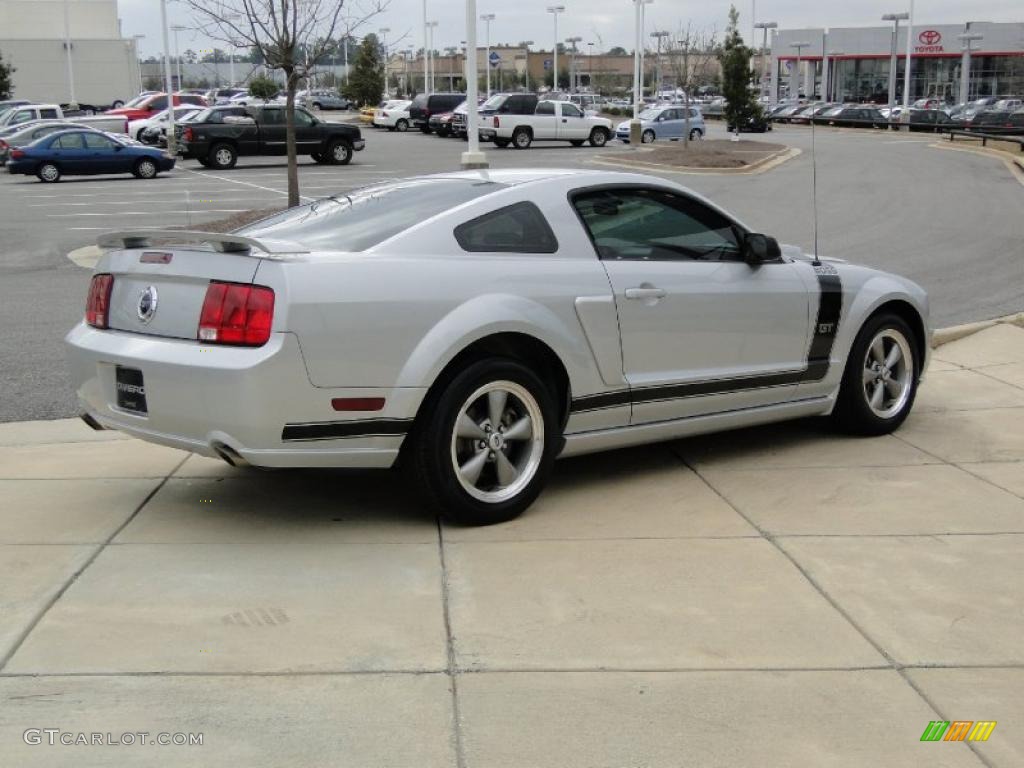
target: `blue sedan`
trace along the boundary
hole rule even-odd
[[[153,178],[161,171],[168,171],[174,167],[174,159],[165,156],[161,150],[124,141],[102,132],[90,130],[69,130],[49,135],[27,146],[11,150],[7,168],[11,174],[36,175],[41,181],[51,183],[59,181],[63,175],[83,175],[129,173],[143,179]]]

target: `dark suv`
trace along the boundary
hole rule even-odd
[[[478,109],[478,114],[482,117],[500,114],[531,115],[535,113],[538,102],[538,95],[530,93],[500,93],[491,95]],[[465,135],[467,115],[462,112],[456,112],[453,116],[451,131],[456,135]]]
[[[418,128],[425,133],[430,133],[429,119],[433,114],[450,112],[465,99],[465,95],[458,93],[440,93],[428,94],[424,93],[415,97],[409,108],[410,121],[413,126]]]

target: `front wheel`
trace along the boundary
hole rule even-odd
[[[552,390],[529,367],[505,358],[490,358],[473,363],[458,374],[423,410],[410,441],[409,469],[426,499],[448,519],[462,525],[487,525],[511,520],[523,512],[538,496],[553,464],[558,444],[557,417]]]
[[[890,433],[900,426],[909,414],[915,398],[920,370],[920,364],[917,359],[914,333],[903,319],[894,314],[880,314],[869,319],[861,329],[850,351],[833,415],[834,419],[843,430],[855,434],[872,436]]]
[[[144,179],[152,179],[157,175],[158,169],[154,161],[148,158],[142,158],[135,165],[132,172],[137,178]]]
[[[605,130],[601,128],[595,128],[588,139],[592,147],[603,147],[609,139],[609,133]]]
[[[322,110],[322,106],[319,102],[314,102],[312,105],[314,109],[319,111]]]
[[[641,143],[651,143],[656,139],[655,134],[653,130],[648,129],[643,132],[641,136]]]
[[[61,172],[57,165],[50,163],[43,163],[37,170],[37,177],[42,181],[46,183],[54,183],[60,180],[61,176]]]
[[[409,127],[408,121],[404,119],[400,119],[396,121],[394,128],[397,132],[406,132]]]
[[[353,153],[353,148],[349,143],[342,140],[337,140],[332,143],[328,149],[327,156],[331,164],[340,165],[346,165],[351,161]]]

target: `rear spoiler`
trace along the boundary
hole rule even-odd
[[[257,239],[239,235],[183,230],[142,229],[107,233],[100,236],[97,241],[98,247],[110,249],[125,248],[148,248],[155,241],[171,244],[182,243],[211,244],[218,252],[228,253],[251,254],[252,251],[258,251],[272,257],[287,254],[303,254],[309,252],[308,248],[294,242],[278,240]]]

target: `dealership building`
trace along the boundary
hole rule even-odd
[[[875,27],[816,29],[775,30],[770,42],[771,57],[763,84],[774,100],[796,94],[835,101],[887,101],[892,51],[896,49],[896,101],[902,101],[906,61],[907,25],[901,22],[894,42],[894,24]],[[1024,23],[997,23],[975,22],[957,25],[933,25],[917,23],[916,19],[910,34],[911,58],[910,100],[933,96],[952,104],[987,96],[1024,94]],[[961,75],[965,61],[963,35],[970,33],[968,93],[962,94]]]
[[[141,86],[136,39],[122,37],[115,0],[0,0],[0,50],[5,62],[17,67],[13,77],[14,97],[42,102],[69,103],[73,99],[83,105],[109,105],[119,100],[125,101],[137,94]]]

